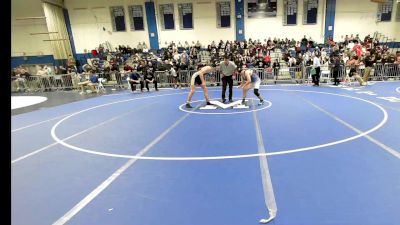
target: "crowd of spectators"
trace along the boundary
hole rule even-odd
[[[73,83],[89,81],[92,74],[110,80],[115,78],[120,85],[123,77],[129,77],[132,72],[148,78],[145,84],[152,83],[156,86],[155,71],[163,71],[174,77],[175,87],[180,86],[176,74],[183,70],[196,70],[200,63],[216,65],[226,56],[237,65],[238,72],[245,67],[263,68],[267,70],[277,70],[281,67],[311,66],[315,63],[314,57],[318,58],[321,65],[330,65],[334,67],[335,63],[356,67],[360,65],[364,65],[369,68],[375,63],[393,63],[400,64],[400,53],[393,54],[385,44],[368,35],[361,40],[359,36],[347,35],[337,42],[331,38],[325,43],[317,43],[310,37],[304,36],[301,40],[273,38],[261,40],[226,41],[212,42],[203,46],[200,41],[189,43],[171,42],[158,51],[151,51],[145,42],[139,43],[134,49],[129,46],[120,45],[113,50],[105,48],[101,45],[92,51],[89,58],[77,60],[70,56],[65,66],[56,66],[51,71],[47,65],[40,66],[35,75],[40,77],[42,86],[47,90],[51,81],[47,79],[45,75],[72,74]],[[22,80],[30,76],[26,68],[20,66],[12,70],[12,78],[20,85]],[[364,80],[369,78],[365,73]],[[206,55],[209,59],[204,61]],[[143,82],[141,89],[145,86]]]

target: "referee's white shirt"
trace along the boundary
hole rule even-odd
[[[232,76],[233,73],[237,67],[235,63],[231,61],[229,61],[228,65],[225,65],[225,63],[223,60],[220,64],[220,70],[222,75],[227,76]]]

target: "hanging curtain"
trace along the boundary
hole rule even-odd
[[[56,41],[49,41],[52,47],[54,59],[59,60],[64,59],[68,59],[68,55],[72,55],[72,51],[69,38],[66,27],[63,11],[62,7],[54,5],[49,3],[43,2],[43,7],[46,20],[47,27],[49,32],[59,32],[57,33],[49,33],[50,40],[54,40]],[[57,40],[58,39],[67,39],[65,40]]]

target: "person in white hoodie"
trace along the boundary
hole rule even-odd
[[[40,77],[40,87],[45,91],[49,91],[51,90],[50,85],[48,78],[49,73],[48,72],[47,67],[45,65],[41,65],[38,70],[36,75]]]
[[[314,84],[313,86],[319,86],[320,73],[320,69],[321,63],[320,65],[320,60],[314,53],[313,58],[313,63],[312,67],[315,69],[315,73],[316,74],[312,75],[312,80]]]

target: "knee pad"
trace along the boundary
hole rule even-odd
[[[254,89],[254,93],[258,98],[260,96],[259,91],[258,89]]]

